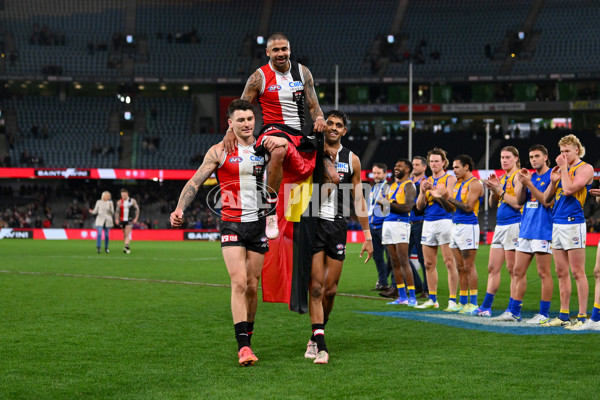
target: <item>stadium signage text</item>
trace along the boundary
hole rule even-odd
[[[15,230],[8,228],[9,229],[3,228],[5,229],[0,229],[0,239],[33,239],[33,233],[31,230],[23,231]]]
[[[67,168],[65,169],[39,169],[35,170],[35,176],[45,178],[53,178],[62,177],[66,179],[73,178],[90,178],[90,170],[82,170],[74,168]]]

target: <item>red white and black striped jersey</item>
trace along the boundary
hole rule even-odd
[[[290,61],[290,68],[284,73],[277,71],[272,67],[270,62],[258,69],[262,76],[262,85],[258,100],[262,109],[263,126],[270,123],[282,123],[300,131],[304,124],[304,77],[302,73],[302,66],[295,62]]]
[[[229,155],[224,153],[223,159],[217,170],[216,175],[220,186],[222,207],[221,212],[222,220],[234,222],[250,222],[257,221],[264,210],[263,189],[264,157],[256,156],[254,145],[246,146],[239,144],[234,153]]]
[[[130,215],[130,208],[135,207],[133,201],[130,197],[126,200],[120,199],[117,202],[117,206],[119,209],[119,215],[120,221],[125,222],[127,222],[133,219],[134,215]]]

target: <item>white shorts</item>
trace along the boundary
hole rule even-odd
[[[505,250],[515,250],[517,246],[518,239],[520,228],[520,223],[513,223],[515,224],[503,225],[497,225],[495,228],[491,245],[491,248],[502,248]]]
[[[519,238],[518,241],[516,250],[520,252],[527,253],[543,253],[552,254],[551,242],[546,240],[530,239]]]
[[[398,221],[384,221],[382,228],[382,243],[383,245],[404,243],[408,244],[410,239],[410,230],[411,228],[410,223]]]
[[[455,248],[462,250],[478,249],[479,244],[480,230],[479,225],[458,224],[454,223],[452,226],[452,235],[449,247],[454,249]]]
[[[423,225],[422,232],[421,244],[429,246],[439,246],[445,244],[450,243],[451,238],[452,222],[450,219],[441,219],[443,220],[431,221],[424,221]]]
[[[586,223],[572,224],[553,224],[552,241],[552,248],[560,250],[568,250],[582,248],[586,248]]]

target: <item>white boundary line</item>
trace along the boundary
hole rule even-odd
[[[217,287],[224,287],[229,288],[232,286],[228,284],[219,284],[199,282],[166,280],[156,279],[110,276],[79,274],[58,273],[23,271],[0,270],[0,273],[7,274],[33,275],[38,276],[45,276],[68,277],[77,278],[98,279],[117,280],[139,282],[175,284],[200,286]],[[341,296],[353,298],[358,298],[380,300],[390,300],[372,296],[343,293],[337,293],[337,296]],[[260,286],[258,290],[263,290]]]

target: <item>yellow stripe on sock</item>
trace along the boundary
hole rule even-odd
[[[437,291],[429,291],[429,294],[432,295],[437,295]]]
[[[460,296],[468,296],[468,292],[470,291],[466,290],[460,290]]]
[[[397,284],[397,288],[400,289],[405,287],[405,285],[403,284]]]
[[[560,313],[562,313],[569,314],[569,310],[568,309],[566,310],[560,309]]]
[[[594,308],[600,309],[600,303],[594,303]]]
[[[415,290],[415,286],[407,286],[407,289],[410,290]]]
[[[587,318],[587,314],[579,314],[578,313],[577,318]]]
[[[478,293],[478,291],[476,290],[471,290],[469,291],[470,295],[477,295]]]

